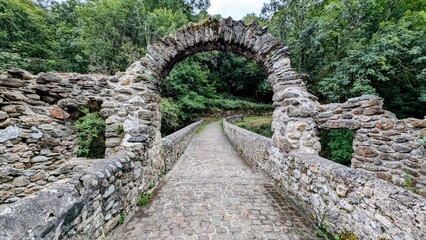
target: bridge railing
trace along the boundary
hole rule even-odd
[[[165,169],[166,172],[169,171],[176,162],[184,152],[192,138],[196,130],[202,122],[203,120],[196,122],[163,138],[162,139],[162,158],[164,159]]]
[[[226,118],[223,122],[224,131],[227,137],[241,156],[252,165],[260,169],[264,169],[264,165],[269,159],[270,154],[270,150],[273,145],[272,139],[263,136],[239,127],[231,123],[237,122],[243,120],[244,115],[237,115]]]
[[[360,169],[353,169],[312,154],[307,155],[299,154],[287,154],[271,144],[271,140],[236,126],[224,120],[224,131],[238,152],[249,162],[260,169],[277,182],[277,187],[281,188],[293,202],[303,210],[320,227],[327,226],[327,231],[335,235],[344,234],[353,234],[360,239],[424,239],[426,235],[425,229],[426,225],[426,199],[406,189],[377,178],[373,173]]]
[[[113,228],[119,223],[119,219],[134,212],[137,208],[137,203],[142,194],[154,186],[165,172],[169,170],[186,148],[201,121],[190,125],[162,139],[164,146],[162,150],[162,168],[154,167],[151,159],[146,159],[143,154],[146,150],[142,143],[134,148],[142,150],[141,155],[131,151],[121,151],[108,158],[94,161],[84,169],[76,173],[70,178],[59,181],[33,195],[24,198],[11,204],[0,206],[0,224],[3,228],[0,232],[0,239],[72,239],[77,236],[83,239],[104,239]]]

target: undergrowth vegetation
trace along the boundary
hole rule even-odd
[[[102,119],[97,111],[91,112],[87,106],[80,108],[80,111],[85,115],[79,118],[75,123],[78,133],[78,146],[77,157],[100,158],[104,157],[105,147],[105,134],[106,124],[104,119]]]
[[[321,137],[321,143],[322,149],[319,156],[329,159],[346,166],[350,166],[353,150],[353,145],[352,147],[354,131],[350,129],[331,129],[333,130],[324,131]]]
[[[152,193],[143,193],[140,198],[138,202],[138,205],[141,206],[145,206],[151,201],[152,197]]]
[[[272,129],[271,128],[272,120],[272,116],[253,116],[249,117],[244,117],[244,121],[236,122],[235,125],[248,130],[264,136],[270,138],[272,137],[273,133]]]
[[[224,116],[252,112],[258,114],[269,112],[273,110],[271,103],[272,95],[272,89],[270,85],[266,80],[266,75],[262,69],[253,61],[244,57],[233,54],[216,51],[210,52],[198,53],[177,64],[162,84],[162,94],[163,98],[160,105],[162,113],[162,134],[167,135],[201,118],[215,116]]]

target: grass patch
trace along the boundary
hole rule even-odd
[[[124,223],[126,219],[126,214],[125,213],[121,213],[118,220],[118,224],[120,225]]]
[[[416,188],[415,186],[415,182],[416,184],[415,180],[412,175],[406,172],[404,175],[404,187],[410,191],[414,193],[418,193]]]
[[[235,125],[245,129],[256,133],[266,137],[271,138],[273,134],[273,131],[271,130],[272,120],[272,116],[251,116],[247,117],[244,117],[244,121],[234,123]]]
[[[138,205],[141,206],[145,206],[149,203],[152,198],[152,193],[143,193],[140,198],[138,202]]]

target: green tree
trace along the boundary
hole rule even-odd
[[[50,38],[48,29],[46,25],[46,11],[30,0],[4,0],[0,2],[0,62],[1,70],[13,67],[22,67],[34,72],[37,72],[46,70],[46,61],[51,54],[50,47],[48,43]]]
[[[172,34],[189,22],[187,18],[184,13],[179,10],[175,11],[164,8],[160,8],[158,9],[154,9],[152,12],[148,13],[147,19],[144,23],[145,41],[148,46],[153,43],[159,39],[169,34]]]
[[[89,63],[89,58],[84,51],[84,43],[82,37],[81,39],[82,30],[79,25],[81,21],[78,14],[78,8],[84,7],[83,3],[78,0],[68,0],[63,2],[55,2],[51,4],[51,9],[47,18],[50,26],[53,40],[52,41],[52,51],[55,53],[50,62],[50,68],[56,71],[73,72],[77,72],[84,73],[88,71]]]
[[[263,17],[267,19],[272,26],[271,31],[289,45],[292,52],[293,66],[300,72],[306,72],[310,76],[307,81],[310,91],[319,96],[321,101],[328,102],[343,101],[350,97],[368,93],[378,94],[385,98],[386,107],[401,117],[409,116],[422,117],[426,114],[425,103],[425,76],[421,73],[424,66],[426,27],[424,19],[426,6],[424,1],[412,0],[408,1],[398,0],[326,0],[322,1],[310,0],[306,1],[292,0],[274,0],[263,8]]]

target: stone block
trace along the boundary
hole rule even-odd
[[[361,146],[363,147],[359,147],[355,148],[355,153],[359,154],[361,156],[368,158],[376,157],[378,155],[376,151],[372,148],[371,147]]]
[[[42,74],[41,74],[37,77],[36,82],[39,84],[56,83],[57,83],[61,82],[62,78],[57,74],[53,73],[44,73]]]

